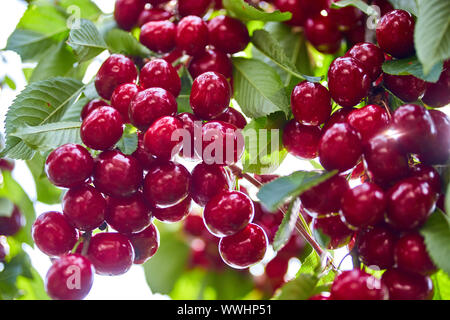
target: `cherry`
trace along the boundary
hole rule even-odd
[[[374,225],[383,220],[386,207],[386,199],[382,188],[373,183],[367,182],[369,183],[364,183],[352,189],[347,190],[343,196],[342,201],[342,214],[348,224],[356,228],[361,228]]]
[[[224,112],[229,105],[231,96],[231,92],[229,84],[225,77],[219,73],[211,72],[207,72],[197,77],[194,81],[190,97],[190,104],[195,115],[203,119],[210,119],[219,115]]]
[[[442,186],[441,179],[437,170],[430,166],[429,166],[422,164],[417,164],[411,167],[411,176],[416,178],[421,181],[423,181],[429,183],[432,189],[435,193],[440,193],[442,189]]]
[[[318,126],[309,126],[298,123],[295,119],[291,120],[285,125],[283,133],[283,144],[287,151],[293,155],[302,159],[315,159],[318,155],[319,142],[322,135],[322,129]]]
[[[138,26],[141,27],[148,22],[153,21],[162,21],[171,19],[174,15],[173,13],[160,8],[155,7],[151,7],[153,8],[146,9],[141,12],[138,19]]]
[[[237,128],[240,129],[244,129],[247,124],[247,121],[244,116],[240,112],[235,109],[231,107],[229,107],[223,113],[213,119],[229,123],[233,125]]]
[[[108,275],[110,276],[124,274],[131,268],[135,257],[134,250],[128,237],[119,233],[103,232],[94,235],[90,242],[88,250],[88,259],[91,261],[95,268],[96,273],[100,275]]]
[[[318,150],[320,162],[325,169],[330,171],[336,169],[340,171],[345,171],[354,167],[357,163],[362,154],[363,150],[359,134],[347,123],[337,123],[327,130],[325,131],[320,140]]]
[[[334,112],[332,114],[328,121],[326,122],[322,129],[323,133],[327,130],[332,126],[337,123],[343,123],[347,122],[347,117],[353,110],[357,110],[354,108],[341,108],[339,109],[338,109]]]
[[[196,135],[201,135],[202,123],[198,117],[191,113],[181,113],[176,116],[183,124],[183,129],[187,131],[190,136],[183,138],[190,141],[190,147],[185,139],[183,141],[183,148],[180,152],[180,155],[184,157],[189,159],[193,159],[197,160],[199,157],[197,153],[195,144],[198,139],[195,139]]]
[[[224,262],[233,268],[240,269],[244,269],[261,261],[264,257],[267,249],[268,243],[267,237],[262,228],[254,224],[248,224],[243,230],[233,235],[221,238],[219,245],[219,252]]]
[[[402,236],[398,241],[395,247],[395,260],[399,269],[415,273],[419,273],[425,275],[433,274],[437,269],[433,263],[428,253],[424,242],[424,238],[417,232],[413,232]]]
[[[282,278],[284,277],[288,270],[289,263],[289,259],[284,258],[286,257],[278,256],[277,254],[277,256],[267,263],[265,267],[265,273],[268,277],[273,279]]]
[[[173,66],[165,60],[161,59],[156,59],[149,62],[142,68],[139,81],[141,86],[145,89],[155,87],[159,87],[164,89],[172,93],[174,97],[178,97],[180,93],[181,89],[181,81],[179,76],[177,72]]]
[[[355,7],[351,6],[345,7],[336,9],[332,8],[329,10],[329,14],[334,21],[335,21],[338,26],[340,31],[347,31],[355,28],[363,17],[362,11]],[[332,2],[338,2],[342,0],[335,0]]]
[[[330,293],[326,292],[325,292],[318,294],[314,295],[307,300],[316,300],[320,301],[331,300],[331,298]]]
[[[206,72],[214,72],[219,73],[228,78],[232,78],[232,65],[230,57],[226,54],[222,52],[215,49],[207,49],[200,53],[196,54],[190,62],[188,68],[191,75],[194,79]]]
[[[72,227],[64,216],[60,212],[50,211],[52,212],[47,212],[40,215],[33,224],[32,229],[32,234],[33,240],[39,249],[44,253],[50,256],[57,256],[70,252],[78,240],[78,234],[74,227]]]
[[[176,39],[176,25],[167,19],[163,21],[152,21],[148,22],[142,26],[140,36],[140,42],[149,49],[153,51],[161,53],[165,53],[169,52],[175,48],[176,44],[175,37]]]
[[[244,50],[250,41],[250,39],[247,27],[239,20],[223,15],[215,17],[208,22],[208,26],[210,43],[217,49],[225,53],[233,54]]]
[[[183,231],[189,235],[195,237],[201,237],[205,232],[207,230],[204,224],[202,216],[199,214],[190,213],[186,218],[184,221],[183,226]]]
[[[429,183],[421,181],[416,178],[409,178],[401,181],[396,184],[388,191],[387,196],[388,201],[387,206],[387,214],[388,222],[397,229],[404,230],[413,229],[422,225],[427,219],[434,209],[437,199],[437,195],[432,189]]]
[[[93,180],[95,187],[100,191],[110,196],[117,197],[127,197],[136,192],[141,185],[143,180],[143,170],[138,160],[132,156],[124,154],[116,150],[102,152],[95,161]]]
[[[168,207],[154,207],[153,212],[154,217],[160,221],[168,223],[172,223],[181,221],[187,216],[188,216],[191,208],[191,204],[192,200],[188,195],[185,199],[178,203]]]
[[[371,4],[373,6],[378,6],[380,9],[380,15],[383,16],[387,13],[393,10],[394,10],[394,8],[388,0],[373,0]]]
[[[344,35],[347,42],[347,47],[351,47],[359,43],[361,43],[365,41],[366,37],[366,27],[364,21],[364,19],[360,20],[359,20],[358,24],[352,29],[344,32]]]
[[[202,126],[202,148],[201,152],[203,161],[208,164],[212,164],[225,165],[223,164],[231,165],[237,162],[241,158],[244,151],[244,140],[242,133],[234,125],[221,121],[211,121]]]
[[[107,223],[115,230],[123,234],[127,234],[139,232],[146,228],[151,223],[151,212],[150,208],[147,204],[142,193],[138,192],[128,198],[119,198],[109,197],[105,217]]]
[[[117,87],[113,93],[111,100],[111,106],[117,110],[121,115],[125,123],[130,123],[129,114],[129,108],[132,101],[135,96],[140,90],[140,88],[136,84],[132,83],[130,84],[124,84]]]
[[[334,60],[331,65],[328,72],[328,83],[331,96],[335,102],[344,107],[351,107],[357,105],[362,99],[368,95],[370,87],[370,78],[360,61],[352,57],[339,57]]]
[[[13,236],[23,227],[24,223],[24,218],[19,208],[15,205],[12,213],[11,216],[7,217],[3,216],[0,216],[0,235],[9,236]]]
[[[95,79],[95,86],[98,93],[103,99],[109,100],[117,86],[126,83],[130,83],[134,82],[137,78],[137,72],[136,67],[133,61],[129,58],[123,55],[119,54],[113,54],[103,63],[98,72]]]
[[[356,130],[360,134],[362,142],[366,143],[373,137],[383,131],[388,127],[390,121],[387,113],[381,106],[371,104],[359,109],[355,109],[348,114],[347,119],[348,124]]]
[[[329,8],[331,3],[331,0],[300,0],[300,2],[299,2],[301,6],[303,11],[305,12],[307,16],[313,16],[319,14],[321,11]]]
[[[149,226],[140,232],[129,235],[129,237],[135,252],[134,264],[143,264],[153,256],[157,251],[159,247],[160,239],[159,232],[154,224],[150,224]]]
[[[147,130],[152,123],[159,118],[165,116],[175,116],[177,112],[177,102],[174,96],[169,92],[161,88],[149,88],[136,94],[131,102],[129,109],[130,121],[134,126],[143,131]]]
[[[200,17],[204,16],[210,6],[212,1],[210,0],[178,0],[178,10],[179,14],[183,17],[191,15],[199,16]]]
[[[50,153],[46,160],[45,169],[49,181],[53,184],[60,187],[69,188],[81,184],[90,177],[93,171],[94,162],[92,157],[88,151],[82,146],[75,144],[66,144],[59,147]]]
[[[321,15],[318,15],[314,17],[307,19],[304,30],[306,38],[317,50],[323,53],[329,54],[333,54],[337,52],[341,45],[342,38],[342,34],[339,30],[337,25],[330,15],[325,16]]]
[[[270,244],[273,242],[275,235],[278,230],[281,223],[283,219],[283,214],[279,209],[275,212],[269,212],[258,202],[254,202],[255,213],[253,222],[257,224],[264,230],[268,238]]]
[[[417,100],[424,94],[426,87],[425,81],[410,75],[402,76],[392,75],[384,73],[383,75],[383,79],[385,87],[395,95],[405,102],[413,102]]]
[[[109,106],[107,102],[103,100],[99,99],[94,99],[89,102],[82,108],[81,115],[81,119],[82,121],[94,110],[104,106]]]
[[[264,174],[262,175],[254,174],[254,178],[261,183],[264,184],[268,183],[279,178],[281,176],[274,174]]]
[[[145,149],[143,142],[144,138],[144,134],[142,132],[138,132],[138,145],[136,150],[132,155],[133,157],[137,159],[143,168],[147,170],[152,166],[158,162],[158,159],[152,154]]]
[[[358,247],[357,247],[360,259],[365,265],[374,269],[384,269],[392,267],[394,264],[394,251],[396,240],[397,240],[395,234],[390,229],[385,226],[376,226],[372,229],[369,229],[359,233],[358,242]]]
[[[414,54],[414,31],[415,23],[413,17],[409,12],[402,10],[393,10],[383,16],[378,23],[376,30],[376,35],[379,46],[385,52],[396,58],[404,58]]]
[[[134,27],[139,16],[142,10],[144,10],[145,2],[141,0],[117,0],[115,3],[114,17],[119,27],[124,30],[129,31]]]
[[[228,176],[223,166],[212,164],[210,165],[203,163],[196,165],[192,172],[191,182],[189,191],[192,198],[199,206],[204,206],[216,195],[224,191],[228,191],[230,187]]]
[[[428,110],[429,113],[432,119],[436,129],[436,134],[431,140],[427,141],[426,149],[420,156],[421,161],[428,164],[446,164],[450,157],[450,139],[448,138],[450,135],[450,120],[448,116],[444,113],[438,110]]]
[[[277,256],[282,257],[283,257],[289,260],[289,259],[294,257],[298,257],[304,252],[306,245],[306,243],[304,239],[299,235],[295,233],[293,233],[286,244],[284,245],[282,249],[278,251]]]
[[[190,178],[190,173],[183,165],[168,161],[163,163],[158,164],[152,167],[147,174],[144,181],[144,195],[149,203],[153,203],[160,206],[167,206],[176,204],[187,197],[189,192]]]
[[[353,46],[345,55],[352,57],[361,62],[361,63],[370,77],[373,82],[381,75],[382,71],[382,65],[385,60],[383,51],[380,48],[373,44],[368,42],[360,43]]]
[[[351,230],[341,221],[340,216],[331,216],[329,217],[321,218],[317,218],[313,220],[313,229],[316,235],[325,236],[324,242],[325,242],[327,249],[333,250],[339,248],[348,244],[351,239],[353,235],[353,231]]]
[[[54,300],[80,300],[86,297],[91,289],[94,279],[94,268],[90,261],[84,256],[77,254],[68,254],[55,261],[47,273],[45,280],[45,286],[47,294]]]
[[[349,187],[347,181],[343,176],[336,175],[302,193],[300,197],[302,204],[309,214],[315,216],[319,215],[321,216],[328,215],[332,213],[338,213],[341,208],[341,199],[343,195]]]
[[[181,150],[182,146],[179,142],[180,136],[177,135],[183,127],[183,123],[177,118],[170,116],[166,116],[155,120],[145,133],[143,143],[146,150],[157,157],[158,159],[165,160],[169,160]]]
[[[275,7],[281,11],[282,12],[289,12],[292,14],[292,18],[285,23],[287,23],[294,26],[303,26],[305,21],[306,15],[302,7],[301,0],[275,0],[274,3]]]
[[[106,107],[101,107],[93,111],[83,120],[80,131],[81,138],[84,144],[90,148],[96,150],[106,150],[111,148],[121,139],[123,132],[123,126],[124,122],[122,117],[119,112],[115,108],[104,106]]]
[[[378,279],[359,269],[354,269],[352,270],[347,270],[336,276],[331,287],[331,300],[388,300],[388,291],[385,285]]]
[[[410,273],[394,268],[386,271],[382,277],[382,281],[387,287],[389,291],[389,300],[430,300],[433,295],[433,283],[429,277],[414,273]]]
[[[5,261],[6,257],[8,253],[7,251],[8,251],[7,247],[4,243],[0,242],[0,263],[6,262]]]
[[[291,95],[291,103],[292,111],[296,120],[301,124],[308,125],[317,126],[326,122],[330,117],[332,108],[331,103],[331,96],[327,89],[319,83],[313,83],[308,81],[304,81],[295,86]]]
[[[200,17],[194,16],[186,16],[180,20],[177,26],[176,40],[176,44],[178,48],[184,51],[190,55],[195,55],[203,51],[208,43],[208,38],[209,36],[207,24]]]
[[[425,93],[422,99],[423,102],[432,107],[442,107],[446,105],[450,104],[450,60],[444,61],[444,69],[441,74],[440,77],[436,83],[427,83]]]

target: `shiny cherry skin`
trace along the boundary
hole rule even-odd
[[[382,65],[385,60],[384,53],[380,48],[373,44],[368,42],[360,43],[353,46],[346,54],[346,55],[354,58],[361,62],[372,81],[375,81],[381,75],[382,71]]]
[[[414,177],[421,181],[428,182],[432,188],[433,192],[440,193],[442,190],[442,184],[440,176],[437,170],[431,166],[429,166],[422,164],[415,164],[415,165],[411,167],[411,177]]]
[[[153,8],[146,9],[141,12],[138,19],[138,26],[141,27],[148,22],[153,21],[162,21],[171,19],[174,15],[173,13],[160,8],[155,7],[151,7]]]
[[[185,199],[178,203],[167,207],[154,207],[153,212],[154,217],[160,221],[167,223],[173,223],[178,222],[182,220],[189,215],[192,202],[192,200],[188,195]]]
[[[370,139],[381,132],[387,129],[390,121],[387,113],[381,106],[371,104],[359,109],[356,109],[350,112],[347,117],[347,123],[352,127],[360,134],[362,142],[365,143]]]
[[[224,112],[229,105],[231,96],[231,90],[228,82],[225,77],[221,74],[213,72],[207,72],[197,77],[194,81],[190,97],[190,104],[195,115],[203,119],[208,120],[218,116],[219,115]]]
[[[134,27],[139,16],[145,6],[145,1],[141,0],[117,0],[115,3],[114,17],[119,27],[124,30],[129,31]]]
[[[450,60],[444,61],[444,69],[441,74],[440,77],[436,83],[427,83],[425,93],[422,99],[423,102],[432,107],[442,107],[446,105],[450,104]]]
[[[348,224],[356,228],[361,228],[375,225],[383,220],[386,207],[386,198],[383,189],[373,183],[367,182],[348,190],[347,190],[342,199],[342,214]]]
[[[48,178],[51,183],[59,187],[68,188],[81,184],[90,177],[93,171],[94,163],[93,159],[89,152],[85,148],[80,145],[74,144],[65,144],[52,151],[46,160],[45,166],[45,170]]]
[[[317,294],[309,298],[308,300],[315,300],[322,301],[331,300],[331,297],[329,292],[322,292],[324,293]]]
[[[219,252],[224,262],[233,268],[238,269],[244,269],[261,261],[264,257],[267,249],[268,243],[267,237],[262,228],[254,224],[248,224],[244,229],[234,235],[221,238],[219,245]]]
[[[409,12],[402,10],[393,10],[382,17],[376,28],[376,35],[379,46],[385,52],[396,58],[404,58],[414,54],[414,30],[415,24],[414,19]]]
[[[79,254],[68,254],[56,260],[50,268],[46,275],[45,282],[45,288],[48,295],[55,300],[82,300],[87,296],[91,289],[94,279],[94,268],[91,262],[85,257]],[[77,276],[77,282],[74,281],[74,276]]]
[[[425,275],[429,275],[433,273],[437,270],[428,253],[423,237],[417,232],[406,234],[401,237],[396,244],[395,249],[395,260],[398,268],[413,273],[419,273]]]
[[[40,215],[33,224],[32,229],[32,234],[33,240],[38,248],[44,253],[50,256],[57,256],[68,253],[75,245],[78,239],[78,234],[74,227],[70,225],[66,218],[60,212],[50,211]]]
[[[155,87],[144,90],[136,94],[131,102],[129,109],[129,114],[131,123],[140,130],[145,131],[156,120],[161,117],[168,116],[175,116],[177,112],[177,103],[175,97],[168,91],[164,89]]]
[[[329,90],[334,101],[343,107],[352,107],[356,105],[364,98],[368,95],[371,83],[370,78],[360,61],[352,57],[339,57],[334,60],[331,65],[328,72],[328,80]]]
[[[402,230],[408,230],[416,228],[422,225],[427,219],[434,209],[437,199],[437,195],[432,189],[429,183],[421,181],[416,178],[409,178],[401,181],[394,185],[387,193],[387,219],[390,224],[397,229]]]
[[[145,149],[143,142],[144,136],[143,132],[138,132],[138,145],[136,150],[132,155],[133,157],[137,159],[143,168],[143,169],[148,170],[148,169],[159,161],[155,156]]]
[[[9,236],[13,236],[17,233],[18,233],[25,223],[23,215],[20,210],[15,204],[11,216],[7,217],[0,217],[0,235]]]
[[[183,165],[168,161],[156,165],[151,168],[147,174],[144,181],[144,195],[149,203],[152,203],[159,206],[168,206],[176,204],[187,197],[189,192],[190,179],[191,179],[189,172]]]
[[[274,4],[276,8],[282,12],[289,12],[292,14],[292,18],[285,23],[287,23],[294,26],[303,26],[305,22],[306,16],[306,15],[302,7],[302,0],[273,0]]]
[[[274,238],[276,233],[277,232],[282,221],[284,216],[282,212],[278,210],[278,211],[272,213],[267,211],[259,202],[254,202],[255,214],[253,223],[257,224],[259,226],[263,229],[267,236],[270,244],[273,243]]]
[[[159,231],[154,224],[150,224],[149,226],[140,232],[129,235],[129,237],[135,252],[134,264],[142,264],[149,260],[157,251],[159,247],[160,239]]]
[[[450,118],[444,113],[438,110],[428,110],[431,117],[436,128],[436,135],[432,139],[428,141],[424,152],[420,156],[421,161],[428,164],[432,165],[437,164],[445,164],[449,161],[450,157],[450,139],[448,138],[450,135]]]
[[[247,28],[241,21],[231,17],[222,15],[213,18],[208,23],[209,36],[210,42],[216,49],[229,54],[233,54],[244,50],[250,41],[249,33]]]
[[[92,112],[83,120],[80,131],[81,138],[84,144],[90,148],[96,150],[106,150],[111,148],[121,139],[123,132],[123,127],[124,121],[119,111],[111,107],[100,107]]]
[[[146,201],[142,193],[138,192],[128,198],[120,198],[108,197],[107,206],[105,217],[107,223],[115,230],[123,234],[128,234],[142,231],[144,229],[151,223],[151,210]]]
[[[201,135],[202,126],[203,124],[201,120],[196,116],[194,114],[185,112],[186,113],[181,113],[176,116],[183,124],[183,129],[187,131],[190,135],[190,139],[185,138],[190,141],[190,147],[187,141],[183,139],[183,147],[180,153],[181,156],[188,159],[198,160],[199,156],[196,150],[196,142],[198,143],[196,138],[196,134]]]
[[[307,81],[304,81],[295,86],[291,95],[291,106],[295,119],[300,123],[306,125],[317,126],[326,122],[329,118],[332,110],[330,93],[326,88],[319,83],[315,83]]]
[[[341,274],[337,275],[333,282],[331,289],[331,300],[388,300],[388,291],[385,285],[378,279],[359,269],[354,269],[352,270],[343,271]]]
[[[178,3],[178,13],[183,17],[193,15],[201,17],[205,15],[207,11],[211,4],[212,0],[179,0]]]
[[[391,268],[394,264],[394,250],[397,239],[395,233],[385,226],[381,225],[382,226],[375,226],[374,228],[365,230],[359,233],[358,238],[357,245],[360,260],[367,266],[373,269],[384,269]]]
[[[392,75],[384,73],[383,76],[383,80],[385,87],[404,102],[413,102],[417,100],[422,97],[425,91],[426,87],[426,83],[422,80],[411,75]]]
[[[221,121],[229,123],[233,125],[237,128],[240,129],[244,129],[247,124],[247,121],[244,116],[240,112],[235,109],[231,107],[229,107],[223,113],[213,119],[216,120]]]
[[[359,20],[358,24],[352,29],[344,32],[346,42],[348,47],[352,47],[352,46],[365,41],[366,37],[366,27],[362,20]]]
[[[209,165],[203,162],[197,165],[196,165],[192,172],[191,181],[189,192],[193,200],[199,205],[203,207],[216,195],[224,191],[228,191],[230,188],[228,176],[223,166],[213,164]]]
[[[355,28],[361,20],[363,16],[362,11],[357,8],[353,6],[349,6],[341,8],[331,8],[328,13],[337,24],[340,31],[348,31]],[[341,0],[335,0],[332,2],[338,2]]]
[[[386,271],[381,278],[382,282],[386,285],[389,291],[389,300],[431,300],[433,295],[433,284],[430,278],[416,273],[410,273],[394,268]]]
[[[105,275],[111,276],[125,274],[131,267],[135,257],[134,250],[128,237],[119,233],[104,232],[96,234],[92,237],[90,242],[87,256],[94,266],[96,274]]]
[[[181,88],[181,81],[179,76],[175,68],[171,64],[166,61],[162,59],[156,59],[149,62],[142,68],[139,81],[141,86],[145,89],[155,87],[159,87],[164,89],[172,93],[176,98],[180,94]]]
[[[177,134],[183,127],[183,123],[178,118],[170,116],[166,116],[160,118],[153,122],[146,132],[143,141],[145,149],[147,150],[161,160],[170,160],[174,156],[179,153],[182,147],[180,143],[181,136],[177,136]]]
[[[333,250],[347,245],[350,241],[353,235],[353,231],[346,226],[341,220],[340,216],[331,216],[329,217],[321,218],[317,218],[313,220],[313,229],[316,234],[320,234],[325,236],[324,243],[325,241],[327,249]]]
[[[176,44],[176,36],[177,28],[175,24],[168,20],[162,21],[152,21],[148,22],[142,26],[140,36],[140,42],[149,49],[153,51],[161,53],[165,53],[169,52],[175,48]]]
[[[119,54],[113,54],[103,63],[98,72],[95,79],[95,86],[98,93],[103,99],[109,100],[117,86],[126,83],[133,83],[137,78],[137,72],[136,67],[133,61],[129,58],[123,55]]]
[[[294,119],[291,120],[285,125],[283,133],[283,144],[287,151],[293,155],[302,159],[315,159],[318,155],[319,142],[322,135],[322,129],[318,126],[312,126],[302,125]]]
[[[124,84],[119,86],[115,89],[111,98],[111,107],[115,108],[121,115],[125,123],[130,123],[129,114],[129,109],[131,102],[136,94],[141,90],[134,82],[129,84]]]
[[[200,17],[196,16],[186,16],[180,20],[177,26],[176,39],[176,43],[177,47],[185,52],[190,55],[195,55],[203,51],[208,43],[209,38],[209,34],[207,24]]]
[[[357,110],[354,108],[341,108],[332,113],[332,114],[328,121],[325,124],[322,129],[323,133],[327,130],[332,126],[337,123],[342,123],[347,122],[347,117],[353,110]]]
[[[318,15],[314,17],[306,20],[305,27],[305,35],[307,40],[319,51],[326,54],[332,54],[336,53],[339,49],[343,38],[342,34],[339,30],[337,25],[330,15],[326,16]]]
[[[86,184],[69,189],[67,193],[65,194],[62,202],[63,212],[70,224],[80,230],[87,231],[93,230],[101,226],[105,219],[106,201],[100,191],[93,187]]]
[[[230,57],[226,54],[218,50],[214,49],[207,49],[202,52],[195,55],[189,64],[188,69],[193,79],[197,78],[197,77],[206,72],[214,72],[219,73],[228,78],[232,78],[232,65]]]
[[[116,150],[111,151],[106,151],[101,153],[96,160],[94,169],[93,180],[95,187],[101,192],[114,197],[128,197],[135,193],[141,185],[143,180],[143,170],[141,165],[137,159],[132,156],[124,154]]]
[[[107,102],[103,100],[99,99],[95,99],[90,101],[82,108],[81,115],[81,121],[82,121],[94,110],[104,106],[109,106]]]

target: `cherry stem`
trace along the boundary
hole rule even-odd
[[[83,235],[83,246],[81,254],[84,256],[86,256],[89,248],[90,242],[92,236],[92,232],[90,230],[89,232],[85,232]]]

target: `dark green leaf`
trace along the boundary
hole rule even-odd
[[[282,222],[279,227],[276,233],[272,244],[275,251],[279,251],[289,240],[294,230],[300,208],[301,203],[298,198],[292,201],[286,213],[283,218]]]
[[[301,273],[296,279],[292,280],[287,283],[281,288],[280,293],[276,297],[277,300],[306,300],[310,298],[314,293],[315,288],[317,285],[319,280],[317,276],[307,273]]]
[[[292,18],[292,14],[288,12],[284,12],[276,11],[270,13],[259,10],[252,6],[251,6],[243,0],[223,0],[223,6],[228,12],[231,16],[243,21],[259,20],[260,21],[286,21]]]
[[[106,44],[95,25],[89,20],[81,19],[79,28],[73,28],[70,32],[68,41],[68,45],[71,46],[80,62],[87,61],[95,57],[108,48]]]
[[[112,29],[105,35],[105,40],[111,53],[118,53],[130,56],[145,57],[149,57],[153,53],[144,46],[130,33],[122,30],[116,29]]]
[[[398,75],[413,75],[418,78],[422,79],[428,82],[437,82],[443,69],[443,63],[439,62],[433,67],[429,74],[425,76],[423,72],[423,67],[421,63],[417,60],[417,56],[404,59],[396,60],[391,60],[385,61],[382,67],[384,72],[389,74]]]

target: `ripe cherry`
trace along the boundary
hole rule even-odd
[[[182,147],[179,140],[182,136],[177,134],[177,132],[181,134],[181,130],[183,127],[183,123],[178,118],[170,116],[166,116],[155,120],[145,133],[143,142],[146,150],[147,150],[161,160],[170,160],[174,156],[179,153]]]
[[[320,301],[331,300],[331,297],[329,292],[322,292],[324,293],[317,294],[309,298],[308,300],[316,300]]]
[[[82,121],[94,110],[104,106],[109,106],[107,102],[103,100],[99,99],[94,99],[89,102],[82,108],[81,115],[81,121]]]
[[[249,33],[247,28],[241,21],[231,17],[221,15],[215,17],[208,22],[208,26],[210,43],[217,49],[225,53],[233,54],[244,50],[250,41]]]
[[[276,8],[280,10],[282,12],[289,12],[292,14],[292,18],[285,23],[287,23],[294,26],[303,26],[307,15],[306,14],[303,9],[301,4],[301,0],[273,0],[274,4]]]
[[[188,196],[178,203],[167,207],[154,207],[153,212],[154,217],[160,221],[167,223],[171,223],[178,222],[182,220],[189,215],[191,207],[192,199]]]
[[[450,157],[450,120],[448,116],[444,113],[438,110],[428,110],[431,117],[436,128],[436,134],[431,140],[427,141],[426,149],[420,156],[421,161],[428,164],[446,164]]]
[[[383,75],[383,79],[385,87],[395,95],[405,102],[413,102],[419,99],[424,94],[426,87],[426,83],[422,80],[411,75],[392,75],[384,73]]]
[[[90,177],[93,171],[94,162],[92,157],[88,151],[82,146],[75,144],[65,144],[52,151],[47,158],[45,165],[45,171],[50,182],[55,185],[60,187],[69,188],[81,184]]]
[[[364,19],[361,19],[356,26],[352,29],[344,32],[344,35],[347,43],[347,47],[351,47],[366,40],[366,26],[364,22]]]
[[[399,269],[415,273],[419,273],[424,275],[428,275],[433,273],[437,270],[428,253],[423,237],[418,232],[414,232],[402,236],[398,241],[395,247],[395,260]]]
[[[15,205],[14,206],[13,211],[11,215],[12,216],[7,217],[3,216],[0,217],[0,235],[9,236],[13,236],[22,228],[25,223],[24,218],[19,208]]]
[[[142,26],[140,36],[140,42],[149,49],[153,51],[161,53],[165,53],[169,52],[175,48],[176,44],[176,25],[167,19],[163,21],[152,21],[148,22]]]
[[[355,28],[359,23],[363,15],[362,11],[355,7],[351,6],[340,8],[331,8],[328,13],[338,26],[340,31],[347,31]],[[335,0],[332,2],[338,2],[341,0]]]
[[[207,230],[204,224],[203,219],[201,215],[194,212],[191,212],[186,218],[184,221],[183,226],[183,231],[189,235],[195,237],[201,237]]]
[[[357,110],[354,108],[341,108],[339,109],[338,109],[334,112],[332,114],[328,121],[326,122],[322,129],[323,133],[327,130],[332,126],[337,123],[342,123],[347,122],[347,117],[353,110]]]
[[[213,164],[209,165],[201,162],[200,164],[196,165],[192,172],[191,182],[189,191],[192,198],[199,206],[204,206],[216,195],[224,191],[228,191],[230,187],[227,173],[223,166]]]
[[[380,48],[373,44],[368,42],[360,43],[353,46],[345,55],[352,57],[361,62],[361,63],[370,77],[373,82],[381,75],[382,71],[382,65],[385,60],[384,53]]]
[[[94,268],[90,261],[84,256],[77,254],[68,254],[55,261],[47,273],[45,280],[45,286],[47,294],[54,300],[80,300],[86,297],[92,286],[94,278]]]
[[[278,256],[277,254],[277,256],[267,263],[265,267],[265,273],[268,277],[273,279],[282,278],[284,277],[288,270],[289,263],[289,259],[284,258],[286,257]]]
[[[180,93],[181,87],[181,81],[179,76],[175,68],[171,64],[166,61],[162,59],[157,59],[149,61],[141,70],[139,81],[141,86],[145,89],[155,87],[159,87],[164,89],[172,93],[174,97],[178,97]]]
[[[414,177],[421,181],[423,181],[429,183],[435,193],[440,193],[442,190],[442,185],[440,176],[437,170],[433,167],[422,164],[415,164],[415,165],[411,167],[411,177]]]
[[[331,300],[388,300],[388,291],[385,285],[378,279],[359,269],[352,269],[354,270],[343,271],[341,274],[337,275],[333,282],[331,289]]]
[[[210,0],[178,0],[178,10],[179,14],[183,17],[191,15],[199,16],[200,17],[204,16],[210,6],[212,1]]]
[[[192,59],[189,64],[188,69],[191,75],[194,79],[206,72],[214,72],[219,73],[228,78],[232,78],[232,65],[230,57],[226,54],[218,50],[214,49],[207,49],[202,52],[195,55]]]
[[[159,232],[154,224],[150,224],[147,228],[140,232],[129,235],[130,240],[134,249],[135,253],[134,264],[143,264],[153,256],[157,251],[159,247],[160,239]]]
[[[187,54],[191,55],[195,55],[203,51],[208,43],[208,38],[209,36],[207,24],[200,18],[196,16],[186,16],[180,20],[177,26],[176,41],[177,48],[184,50]]]
[[[363,143],[367,143],[367,141],[376,135],[385,130],[388,126],[390,121],[387,112],[381,107],[377,105],[368,105],[362,108],[353,110],[348,114],[347,119],[348,124],[356,130],[360,135]]]
[[[387,287],[389,291],[389,300],[430,300],[433,295],[433,283],[429,277],[414,273],[410,273],[394,268],[386,271],[383,275],[381,280]]]
[[[333,250],[339,248],[348,244],[351,239],[353,235],[353,231],[348,228],[341,220],[340,216],[329,216],[331,217],[317,218],[313,220],[313,229],[316,237],[320,237],[322,241],[328,249]]]
[[[293,155],[302,159],[315,159],[318,155],[319,142],[322,135],[322,129],[318,126],[311,126],[303,125],[299,123],[294,119],[288,122],[284,128],[283,135],[283,144],[287,151]]]
[[[234,235],[221,238],[219,245],[219,252],[224,262],[233,268],[240,269],[246,268],[259,262],[264,258],[267,248],[268,242],[267,237],[262,228],[254,224],[248,224],[244,229]]]
[[[247,121],[244,116],[240,112],[235,109],[231,107],[229,107],[223,113],[213,119],[216,120],[226,122],[233,125],[237,128],[240,129],[244,129],[247,124]]]
[[[159,21],[170,20],[174,15],[172,12],[164,10],[165,9],[155,7],[151,7],[153,8],[146,9],[141,12],[138,19],[138,26],[141,27],[148,22],[153,21]]]
[[[139,16],[141,12],[145,6],[145,2],[141,0],[117,0],[115,3],[114,17],[119,27],[124,30],[129,31],[134,27]]]
[[[384,269],[392,267],[394,264],[394,251],[396,240],[397,240],[395,235],[387,226],[375,226],[374,228],[366,230],[360,233],[358,239],[358,251],[360,259],[365,265],[374,269]]]
[[[337,52],[341,45],[342,39],[342,34],[339,30],[337,25],[330,15],[325,16],[321,15],[316,16],[308,19],[305,24],[305,35],[307,40],[319,51],[323,53],[329,54],[333,54]]]
[[[277,256],[283,257],[289,260],[291,258],[296,257],[300,257],[304,251],[307,245],[307,244],[303,238],[299,235],[297,233],[293,233],[286,244],[284,245],[282,249],[278,251]]]
[[[303,81],[294,88],[291,95],[291,103],[292,111],[296,120],[300,123],[306,125],[318,126],[324,123],[329,119],[331,112],[331,96],[327,89],[319,83],[314,83],[306,81]]]
[[[197,140],[196,135],[197,137],[201,135],[202,125],[202,121],[196,116],[194,114],[185,112],[186,113],[181,113],[176,116],[183,124],[183,129],[189,133],[190,137],[184,137],[182,150],[180,151],[180,155],[185,158],[198,160],[199,156],[197,153],[195,144]]]
[[[444,69],[440,76],[439,80],[435,83],[427,83],[425,93],[422,99],[423,102],[432,107],[442,107],[446,105],[450,104],[450,60],[444,61]]]
[[[131,155],[138,160],[142,167],[147,171],[150,167],[158,162],[158,159],[152,154],[146,150],[143,143],[144,135],[142,132],[138,132],[138,145],[136,151]]]
[[[380,8],[380,13],[381,17],[385,15],[387,13],[393,10],[394,10],[394,8],[388,0],[373,0],[371,3],[372,5],[377,6]]]
[[[132,101],[134,97],[140,90],[140,89],[136,84],[132,83],[130,84],[124,84],[119,86],[115,89],[111,98],[111,106],[117,110],[121,115],[125,123],[130,123],[129,114],[129,108]]]

